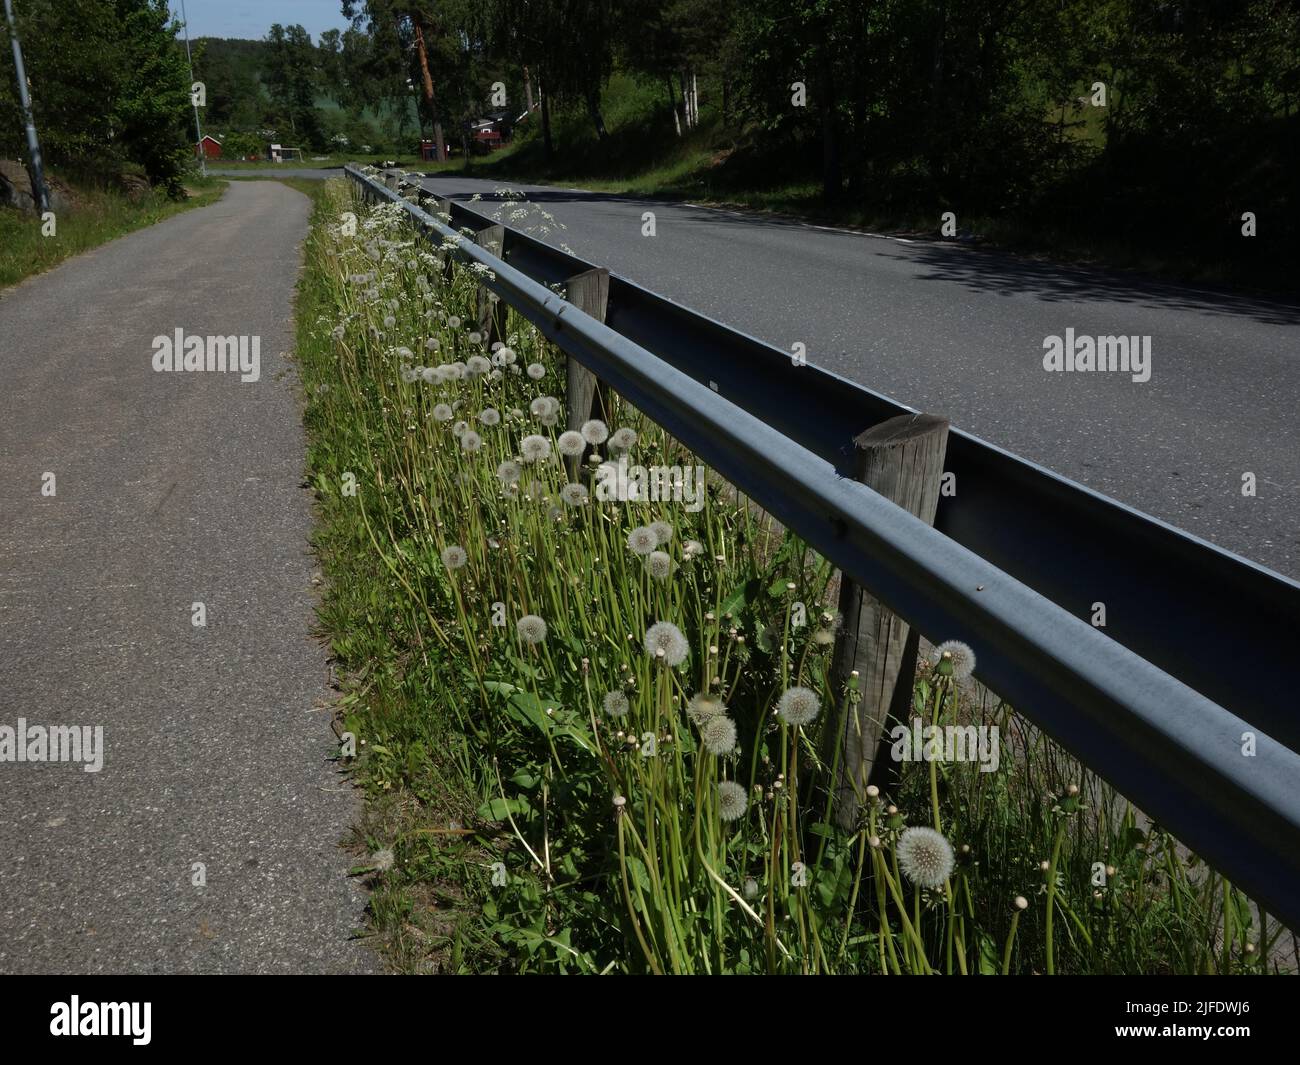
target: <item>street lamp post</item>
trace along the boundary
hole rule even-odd
[[[50,210],[49,199],[44,176],[42,157],[31,105],[20,42],[17,32],[11,0],[4,0],[6,17],[10,33],[20,100],[26,127],[26,136],[30,159],[30,174],[40,211],[44,214]]]

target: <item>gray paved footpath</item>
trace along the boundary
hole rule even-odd
[[[216,203],[124,237],[0,296],[0,725],[90,725],[104,728],[103,769],[90,774],[81,765],[0,761],[0,972],[351,972],[379,970],[378,960],[350,934],[364,925],[362,890],[346,876],[350,860],[338,847],[358,809],[356,796],[328,759],[336,748],[323,703],[329,695],[326,652],[314,638],[310,495],[303,487],[304,445],[296,376],[283,354],[293,344],[292,302],[309,212],[308,199],[279,182],[237,183]],[[187,335],[261,335],[260,381],[243,384],[235,374],[154,372],[152,339],[181,327]],[[191,625],[194,602],[206,605],[206,629]],[[55,473],[55,496],[41,495],[44,473]],[[195,886],[195,862],[206,869],[206,886]]]

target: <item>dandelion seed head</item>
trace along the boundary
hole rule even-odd
[[[637,435],[635,431],[629,428],[619,428],[609,438],[609,450],[623,452],[629,451],[637,444]]]
[[[703,546],[699,541],[693,540],[687,540],[683,546],[683,553],[684,557],[689,559],[701,556],[704,552]]]
[[[627,538],[628,547],[635,554],[644,556],[648,555],[658,547],[658,539],[650,527],[637,527],[630,531]]]
[[[588,500],[589,496],[588,490],[585,486],[575,483],[565,485],[560,491],[560,498],[567,505],[573,507],[583,506]]]
[[[500,412],[494,408],[488,407],[479,413],[479,420],[482,425],[490,427],[498,425],[501,420]]]
[[[954,680],[961,681],[971,677],[976,664],[975,654],[968,644],[955,640],[949,640],[935,647],[932,656],[933,660],[936,664],[941,662],[945,653],[951,654],[952,674]]]
[[[413,383],[419,376],[415,370],[409,367],[402,367],[400,374],[401,380],[405,383]]]
[[[370,863],[374,869],[381,872],[385,872],[391,869],[395,863],[395,856],[393,850],[385,848],[373,853],[370,857]]]
[[[452,329],[459,329],[462,323],[460,317],[455,315],[450,315],[447,320],[447,325]]]
[[[899,838],[896,850],[900,868],[906,878],[917,885],[934,890],[942,887],[952,872],[954,865],[954,852],[948,840],[936,830],[922,826],[906,828]]]
[[[435,405],[432,412],[434,419],[440,422],[446,422],[451,420],[455,414],[452,409],[447,403],[440,403]]]
[[[795,686],[786,690],[778,700],[777,712],[781,719],[790,725],[803,726],[810,724],[817,716],[820,710],[820,703],[816,693],[805,687]]]
[[[686,712],[688,717],[695,725],[700,726],[710,718],[726,712],[726,707],[721,698],[705,693],[696,693],[687,704]]]
[[[580,432],[570,430],[560,434],[557,443],[558,450],[564,455],[572,457],[580,456],[585,449],[586,443]]]
[[[593,445],[600,445],[608,439],[609,431],[605,423],[598,419],[590,419],[583,424],[580,431],[584,440]]]
[[[441,559],[445,567],[450,570],[456,570],[462,568],[467,562],[467,552],[460,545],[450,545],[442,550]]]
[[[526,374],[531,380],[541,380],[545,375],[546,371],[544,365],[540,363],[532,363],[527,366]]]
[[[620,691],[609,691],[603,698],[602,705],[604,712],[611,717],[620,718],[624,717],[630,712],[630,704],[626,695]]]
[[[499,464],[496,471],[496,476],[503,484],[510,485],[517,483],[521,475],[522,471],[520,464],[512,460],[506,460]]]
[[[517,357],[515,352],[510,346],[503,346],[497,349],[496,354],[499,359],[501,365],[511,365],[515,363]]]
[[[436,382],[437,378],[437,373],[435,368],[431,367],[422,367],[419,371],[419,375],[422,381],[427,384],[432,384]]]
[[[522,617],[516,623],[517,634],[523,643],[532,646],[539,644],[544,641],[547,635],[547,626],[544,620],[539,616],[530,614]]]
[[[718,784],[717,791],[719,816],[722,821],[729,822],[737,820],[744,815],[747,807],[748,796],[744,787],[733,781],[723,781]]]
[[[654,657],[662,654],[662,661],[672,668],[684,662],[689,653],[689,643],[679,628],[670,622],[660,621],[650,626],[645,636],[645,646],[647,653]]]
[[[523,438],[520,443],[521,455],[525,462],[533,463],[543,461],[550,455],[551,447],[549,440],[539,435],[533,434]]]
[[[489,360],[485,357],[481,355],[475,355],[466,360],[466,369],[467,373],[473,376],[481,376],[487,374],[492,368]]]
[[[467,428],[461,435],[460,440],[462,450],[467,453],[474,453],[480,450],[482,446],[482,439],[480,435],[473,430]]]
[[[654,534],[659,545],[664,545],[672,541],[674,530],[670,522],[662,521],[655,521],[648,526]]]
[[[558,412],[558,401],[549,396],[539,396],[531,401],[529,407],[530,413],[535,417],[542,418],[554,414]]]
[[[456,421],[453,426],[453,434],[458,438],[462,437],[468,430],[468,423],[462,419]]]
[[[651,577],[657,580],[665,580],[671,575],[673,568],[673,563],[671,558],[667,553],[657,550],[649,553],[646,557],[646,567]]]
[[[701,743],[709,753],[720,757],[729,754],[735,749],[737,736],[735,722],[724,713],[708,718],[700,727]]]

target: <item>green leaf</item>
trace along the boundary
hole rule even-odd
[[[531,811],[531,805],[524,799],[518,798],[510,799],[496,797],[478,807],[477,813],[480,818],[491,821],[505,821],[509,815],[525,814]]]

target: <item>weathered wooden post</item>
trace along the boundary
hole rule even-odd
[[[485,349],[490,350],[492,343],[502,339],[498,309],[498,297],[484,283],[478,286],[477,305],[478,331],[484,336],[483,345]],[[476,232],[474,238],[476,243],[488,253],[499,258],[503,255],[505,227],[499,224],[489,226]]]
[[[593,417],[608,421],[608,404],[604,389],[597,376],[571,356],[566,358],[566,429],[576,430]],[[609,285],[609,271],[604,268],[595,268],[572,276],[565,281],[566,297],[576,308],[603,323],[607,312]],[[570,480],[576,482],[580,463],[580,457],[566,457]]]
[[[917,634],[910,632],[910,625],[853,582],[842,577],[839,606],[843,621],[837,640],[832,671],[835,692],[846,692],[852,673],[857,671],[856,698],[844,695],[837,730],[831,730],[830,741],[842,740],[834,797],[834,813],[839,826],[850,830],[856,822],[859,803],[870,778],[891,706],[896,715],[908,716],[915,664]],[[854,439],[857,454],[856,479],[928,524],[933,524],[939,497],[949,422],[935,415],[899,415],[868,429]]]

